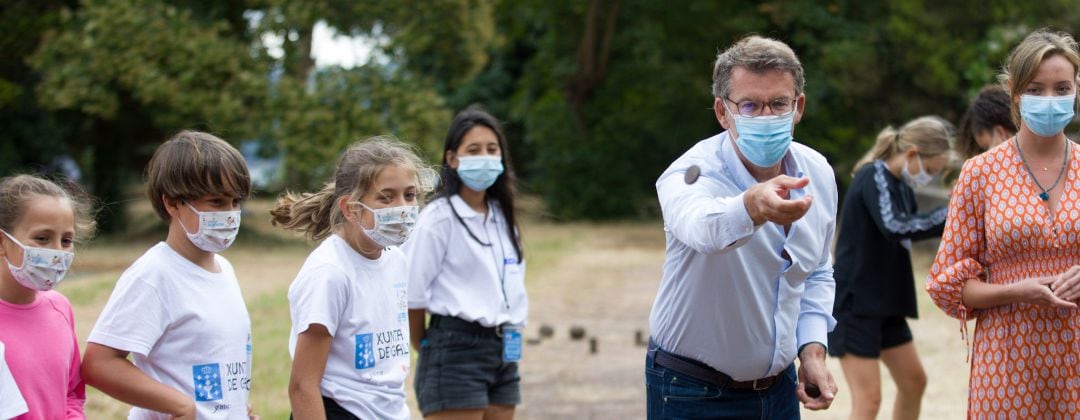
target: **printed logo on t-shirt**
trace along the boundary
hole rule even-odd
[[[408,294],[406,288],[407,284],[403,282],[394,285],[397,296],[398,322],[400,324],[408,324]]]
[[[374,352],[373,337],[373,333],[368,333],[366,334],[359,334],[355,336],[356,347],[355,350],[355,363],[356,369],[366,369],[374,367],[376,361]]]
[[[222,399],[222,386],[219,363],[195,365],[192,368],[196,401],[213,401]]]

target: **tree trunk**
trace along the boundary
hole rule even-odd
[[[93,158],[90,188],[92,193],[100,206],[97,216],[98,227],[101,233],[115,233],[123,230],[123,223],[127,216],[126,201],[123,196],[125,174],[128,170],[127,159],[131,149],[123,135],[118,135],[114,122],[98,119],[93,124],[92,135],[98,139],[93,141]]]
[[[293,62],[294,66],[292,70],[292,75],[302,86],[306,86],[316,62],[312,57],[313,29],[315,23],[305,24],[305,25],[299,29],[299,38],[297,41],[296,58]]]
[[[582,35],[578,47],[577,58],[578,64],[576,73],[569,77],[566,88],[566,96],[572,111],[576,128],[583,137],[588,137],[588,128],[584,116],[585,105],[591,98],[597,87],[605,81],[616,27],[616,22],[622,0],[590,0],[586,12]]]

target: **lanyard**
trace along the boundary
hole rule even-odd
[[[499,273],[500,286],[504,300],[504,305],[508,311],[510,308],[505,286],[506,258],[504,246],[498,221],[493,219],[496,231],[496,237],[495,241],[490,238],[490,233],[485,228],[485,232],[488,237],[489,243],[488,248],[489,248],[494,262]],[[497,240],[502,258],[501,265],[500,260],[495,254],[494,247],[490,245],[490,242],[496,242]]]
[[[497,240],[503,259],[500,266],[499,258],[495,254],[493,242],[488,231],[485,228],[485,235],[488,240],[487,242],[480,240],[478,236],[471,230],[457,211],[449,197],[446,197],[447,201],[450,208],[455,217],[471,238],[483,247],[489,248],[494,263],[499,276],[501,292],[503,296],[506,309],[510,309],[508,298],[505,286],[505,274],[506,270],[505,251],[498,222],[493,220],[497,234]]]

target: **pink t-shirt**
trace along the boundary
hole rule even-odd
[[[6,360],[16,384],[27,404],[29,412],[15,419],[26,420],[84,419],[85,386],[80,374],[80,355],[71,306],[68,300],[57,291],[38,292],[34,302],[24,305],[17,305],[0,300],[0,339],[6,346]]]

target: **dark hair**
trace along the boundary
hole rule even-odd
[[[1009,93],[999,85],[989,85],[982,88],[970,104],[967,110],[960,119],[959,136],[956,149],[962,155],[964,159],[968,159],[984,151],[978,144],[976,140],[976,135],[987,130],[991,129],[995,126],[1000,126],[1013,133],[1018,131],[1010,115],[1010,100]]]
[[[498,203],[510,228],[507,233],[513,244],[519,261],[523,260],[523,254],[520,241],[520,233],[516,222],[514,202],[514,183],[516,178],[513,169],[512,162],[507,141],[498,121],[481,107],[477,105],[471,105],[457,114],[449,127],[444,145],[440,186],[437,198],[442,197],[448,198],[458,193],[462,186],[462,182],[456,171],[450,167],[447,161],[447,152],[456,152],[466,133],[476,126],[484,126],[492,130],[498,139],[504,171],[486,191],[487,195],[493,197]]]
[[[251,195],[252,183],[245,159],[235,148],[223,140],[211,134],[203,132],[185,130],[178,133],[157,148],[146,169],[147,187],[147,194],[158,216],[167,223],[172,220],[167,211],[162,197],[172,200],[194,200],[205,195],[227,193],[246,199]]]

